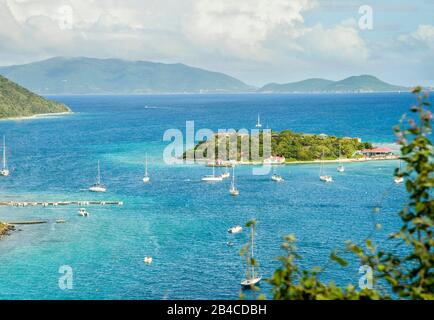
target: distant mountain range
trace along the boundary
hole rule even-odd
[[[317,78],[309,79],[297,82],[282,84],[270,83],[259,89],[260,92],[279,93],[324,93],[331,92],[329,93],[338,92],[385,92],[408,91],[409,88],[389,84],[371,75],[363,75],[359,76],[352,76],[339,81],[335,81]]]
[[[0,74],[39,94],[132,94],[155,93],[177,93],[190,92],[194,93],[237,92],[248,91],[252,88],[239,80],[224,74],[191,67],[183,64],[168,64],[139,61],[127,61],[115,59],[75,58],[65,58],[59,57],[28,64],[4,67],[0,67]]]
[[[56,113],[61,113],[70,111],[68,107],[62,104],[47,99],[37,95],[22,87],[10,81],[4,77],[0,75],[0,118],[25,117],[39,114]]]
[[[116,59],[74,58],[57,57],[42,61],[21,65],[0,67],[0,74],[31,90],[40,94],[134,94],[157,93],[226,93],[249,92],[274,93],[313,93],[336,92],[358,92],[405,91],[409,88],[389,84],[369,75],[355,76],[339,81],[335,81],[318,78],[283,84],[270,83],[259,89],[248,85],[241,81],[225,74],[192,67],[182,64],[168,64],[140,61],[128,61]]]

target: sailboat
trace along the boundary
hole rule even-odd
[[[273,166],[273,174],[271,178],[272,181],[277,182],[282,182],[284,181],[283,177],[279,175],[275,172],[275,168]]]
[[[106,192],[107,189],[106,188],[101,182],[100,166],[100,162],[98,159],[98,163],[97,178],[96,183],[89,188],[89,191],[103,193],[101,192]]]
[[[257,284],[261,281],[262,277],[255,272],[255,267],[252,263],[250,271],[247,264],[246,275],[246,279],[242,280],[241,282],[241,286],[246,289],[251,288],[251,287],[256,285]],[[254,258],[254,238],[255,228],[253,224],[251,227],[251,257],[249,257],[248,261],[252,261]]]
[[[260,116],[258,113],[258,116],[257,121],[256,128],[262,128],[262,125],[260,121]]]
[[[333,182],[333,180],[332,176],[326,175],[324,173],[324,163],[323,159],[324,155],[324,152],[323,152],[321,160],[320,172],[319,177],[321,181],[328,183]]]
[[[145,174],[143,178],[143,182],[145,183],[149,183],[150,182],[150,178],[148,174],[148,161],[147,156],[146,154],[145,163]]]
[[[345,170],[345,168],[342,162],[341,155],[341,143],[339,146],[339,164],[337,168],[337,171],[341,173],[343,173]]]
[[[3,176],[9,176],[10,172],[8,168],[7,169],[6,152],[5,136],[3,136],[3,166],[1,172],[0,170],[0,175]]]
[[[397,184],[402,184],[400,183],[404,182],[404,177],[399,176],[395,176],[394,181]],[[399,173],[401,173],[402,165],[401,159],[399,162]]]
[[[221,175],[221,176],[224,180],[225,179],[230,177],[230,174],[227,168],[227,166],[225,170]]]
[[[230,193],[232,196],[238,196],[240,192],[239,191],[236,186],[235,181],[235,166],[233,166],[232,180],[231,184]]]
[[[213,166],[213,174],[211,175],[207,175],[202,178],[202,181],[205,182],[219,182],[223,180],[223,178],[220,174],[220,176],[216,176],[215,173],[215,166]]]

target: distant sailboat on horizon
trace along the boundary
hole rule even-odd
[[[150,182],[150,178],[148,172],[148,160],[147,155],[146,153],[145,162],[145,174],[142,180],[143,180],[144,183],[148,183]]]
[[[10,172],[8,168],[7,167],[6,153],[6,149],[5,136],[3,136],[3,166],[1,172],[0,170],[0,175],[3,176],[9,176]]]
[[[100,163],[100,162],[98,159],[97,174],[97,176],[96,183],[89,188],[89,191],[94,192],[102,193],[107,191],[107,190],[106,186],[101,183]]]

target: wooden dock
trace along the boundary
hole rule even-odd
[[[120,206],[123,205],[123,201],[71,201],[49,202],[39,202],[31,201],[33,202],[23,201],[12,201],[6,202],[2,201],[4,202],[0,202],[0,206],[24,207],[38,206],[47,207],[51,206],[55,207],[60,206],[75,205],[79,206],[98,205],[116,205]]]

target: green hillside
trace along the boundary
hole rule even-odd
[[[70,110],[65,105],[49,100],[37,95],[9,80],[2,76],[0,76],[0,118],[21,117],[31,116],[39,114],[68,112]]]
[[[385,92],[408,91],[408,88],[389,84],[371,75],[363,75],[359,76],[352,76],[339,81],[334,81],[316,78],[297,82],[282,84],[276,84],[274,83],[266,85],[259,90],[260,92],[283,93],[287,92],[290,93],[324,93],[331,92],[329,93],[338,92]]]
[[[142,61],[127,61],[116,59],[70,58],[59,57],[28,64],[4,67],[0,67],[0,74],[31,90],[40,94],[130,94],[153,93],[177,93],[192,92],[196,93],[207,92],[233,92],[248,91],[252,88],[237,79],[224,74],[191,67],[183,64],[167,64]]]

